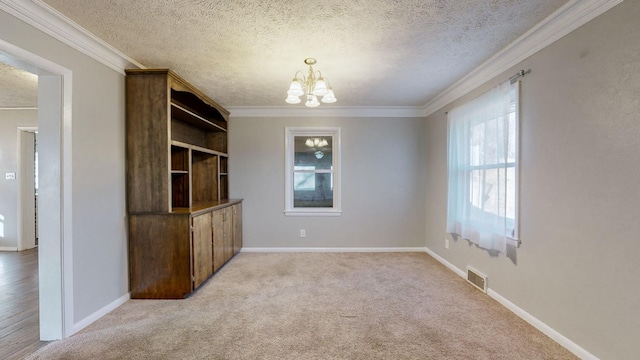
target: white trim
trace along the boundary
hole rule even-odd
[[[463,278],[464,279],[466,279],[466,273],[462,270],[458,268],[448,261],[437,254],[427,247],[425,247],[425,252],[444,265],[459,276]]]
[[[385,248],[387,247],[372,248],[360,247],[338,248],[323,248],[311,247],[307,248],[301,247],[243,247],[240,252],[255,253],[353,253],[357,252],[362,253],[373,252],[377,253],[392,252],[426,252],[426,247],[393,247]]]
[[[424,117],[424,107],[420,106],[414,107],[406,106],[390,107],[392,106],[382,107],[378,106],[366,107],[360,106],[348,107],[332,106],[315,108],[278,106],[231,106],[226,107],[230,112],[232,117],[368,117],[372,118],[379,117],[385,117],[400,118],[405,117],[409,118],[416,117]]]
[[[624,0],[572,0],[567,3],[503,49],[458,81],[438,95],[424,106],[423,116],[428,116],[499,75],[508,69],[518,64],[527,58],[605,12]]]
[[[490,288],[487,288],[487,294],[492,298],[534,327],[583,360],[599,360],[598,358],[563,335],[551,327],[519,307]],[[426,253],[430,255],[462,278],[466,280],[466,273],[442,257],[437,254],[429,248],[425,248]]]
[[[77,333],[94,322],[107,314],[120,306],[126,302],[130,299],[130,294],[128,293],[108,304],[97,311],[84,318],[78,322],[73,325],[73,333]]]
[[[342,211],[338,211],[331,209],[324,211],[318,211],[313,208],[296,208],[293,210],[285,210],[284,212],[285,216],[289,216],[294,217],[298,216],[301,217],[309,216],[320,217],[338,217],[342,215]]]
[[[37,110],[37,107],[0,107],[0,111],[4,110],[8,111],[21,110]]]
[[[589,352],[558,332],[557,331],[505,298],[493,290],[488,287],[487,292],[489,296],[498,302],[534,327],[583,360],[598,360],[598,358]]]
[[[17,218],[18,239],[17,240],[18,249],[23,250],[27,249],[24,243],[25,242],[24,237],[25,220],[23,212],[24,200],[25,191],[34,192],[36,191],[33,189],[25,190],[25,178],[23,172],[23,166],[27,161],[29,165],[34,165],[34,159],[23,159],[24,146],[22,140],[22,132],[28,132],[33,133],[37,132],[38,128],[37,126],[26,127],[20,126],[17,129],[18,172],[18,195]],[[28,221],[31,226],[35,226],[34,213]],[[34,182],[33,180],[28,183],[32,185]],[[37,233],[34,233],[35,237],[37,237]]]
[[[0,247],[0,251],[11,252],[17,252],[18,250],[18,248],[16,247]]]
[[[73,167],[72,158],[72,91],[73,75],[71,71],[66,69],[61,73],[63,89],[63,104],[61,124],[62,144],[61,174],[63,205],[61,214],[63,223],[62,255],[63,261],[62,265],[63,269],[64,313],[65,334],[62,336],[67,337],[74,334],[69,325],[74,323],[73,263],[73,259],[72,208],[72,193],[73,191],[72,180]]]
[[[40,306],[42,310],[42,303],[54,299],[61,301],[61,324],[53,324],[47,324],[46,332],[50,334],[43,338],[42,331],[46,327],[40,326],[41,334],[41,340],[53,340],[70,336],[72,328],[74,312],[73,290],[72,221],[72,183],[71,179],[72,159],[72,74],[71,70],[65,68],[47,59],[0,39],[0,51],[20,59],[36,67],[39,71],[48,75],[60,76],[62,85],[61,94],[62,100],[60,117],[58,123],[54,126],[59,127],[60,137],[57,141],[60,147],[60,200],[60,234],[56,236],[60,247],[57,252],[61,256],[57,258],[46,258],[46,261],[42,261],[42,251],[39,252],[40,270],[45,271],[61,270],[60,277],[61,289],[55,289],[56,294],[40,292]],[[4,8],[4,0],[0,0],[0,9]],[[38,126],[42,127],[39,114]],[[52,314],[53,319],[59,314]],[[42,290],[43,282],[39,282]],[[52,325],[55,325],[56,329],[51,329]],[[40,321],[44,320],[41,314]]]
[[[80,26],[41,0],[22,1],[18,0],[0,0],[0,9],[8,13],[84,54],[118,72],[124,75],[124,69],[133,67],[144,68],[144,66],[113,47],[90,32]]]

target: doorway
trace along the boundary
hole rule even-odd
[[[18,240],[17,247],[19,251],[35,248],[38,244],[37,217],[38,219],[37,204],[38,187],[37,134],[37,127],[18,127],[18,178],[19,182],[18,191]]]
[[[71,231],[72,227],[71,176],[72,163],[71,150],[71,116],[72,72],[66,68],[0,39],[0,61],[38,75],[38,118],[39,178],[37,207],[41,215],[38,219],[38,259],[40,340],[57,340],[71,335],[73,331],[73,295],[71,243]]]

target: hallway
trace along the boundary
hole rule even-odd
[[[0,252],[0,359],[21,359],[47,343],[39,340],[39,314],[38,265],[38,249],[34,249],[18,252]]]

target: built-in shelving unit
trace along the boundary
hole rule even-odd
[[[227,148],[229,112],[174,73],[166,69],[127,70],[126,88],[127,130],[127,192],[128,196],[131,298],[181,298],[187,296],[235,254],[241,248],[241,200],[229,199],[228,158]]]

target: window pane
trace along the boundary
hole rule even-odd
[[[313,166],[317,169],[323,169],[327,170],[331,169],[333,160],[332,155],[332,151],[333,141],[332,136],[294,136],[294,147],[295,151],[294,158],[294,167],[303,166]]]
[[[484,124],[480,123],[471,127],[471,135],[470,152],[471,150],[470,159],[470,166],[477,166],[482,164],[481,160],[483,157],[483,152]]]
[[[315,190],[315,173],[294,173],[294,190]]]
[[[500,202],[499,193],[499,186],[498,169],[487,169],[484,174],[483,195],[483,209],[484,211],[495,215],[499,215],[499,206]]]
[[[516,113],[512,111],[509,115],[508,124],[508,134],[507,157],[507,161],[511,163],[516,162]]]
[[[498,161],[498,149],[497,136],[498,126],[497,128],[498,121],[495,119],[485,122],[485,131],[483,139],[484,145],[484,155],[483,164],[496,164]]]
[[[507,182],[505,187],[506,189],[506,193],[505,197],[506,201],[506,218],[515,220],[516,206],[516,175],[514,167],[508,167],[506,171]]]
[[[475,207],[480,208],[482,207],[481,196],[481,188],[482,170],[474,170],[470,172],[469,191],[469,200],[471,204]]]
[[[294,207],[326,207],[330,208],[333,207],[333,192],[332,175],[329,173],[302,173],[294,172]],[[311,188],[310,184],[314,184]]]

